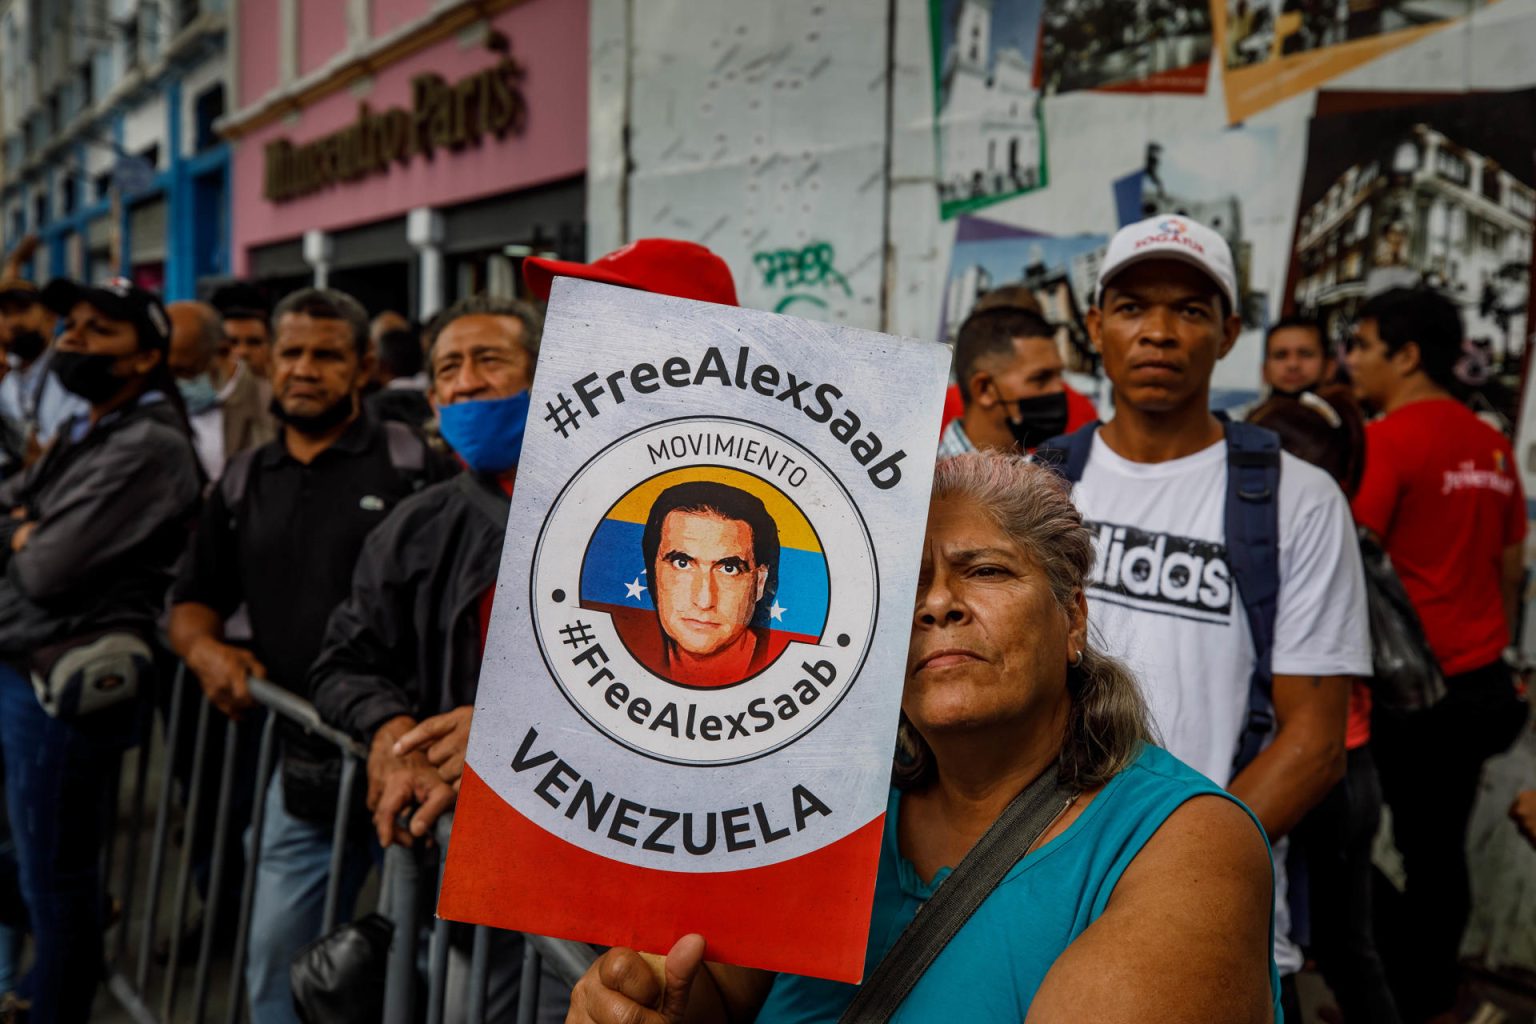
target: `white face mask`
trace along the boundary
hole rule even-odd
[[[218,389],[215,385],[211,372],[206,372],[194,378],[177,380],[177,385],[189,414],[198,414],[211,408],[218,402]]]

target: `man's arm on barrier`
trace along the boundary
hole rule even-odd
[[[1273,701],[1278,727],[1273,741],[1226,787],[1253,810],[1273,842],[1288,833],[1313,806],[1345,776],[1345,738],[1351,679],[1343,676],[1276,676],[1273,681]]]
[[[1230,1024],[1259,1024],[1270,1020],[1273,1003],[1269,972],[1273,877],[1268,851],[1248,815],[1229,799],[1200,795],[1174,811],[1136,856],[1120,878],[1102,915],[1073,942],[1048,971],[1029,1009],[1027,1024],[1088,1021],[1116,1024],[1152,1020],[1209,1021]]]
[[[238,608],[244,596],[241,590],[237,544],[229,509],[219,488],[215,488],[205,503],[180,574],[172,589],[168,629],[171,646],[194,674],[208,699],[224,714],[235,719],[255,704],[246,685],[249,675],[265,678],[265,669],[250,651],[224,643],[223,622]]]
[[[249,676],[266,677],[265,668],[250,651],[223,642],[222,630],[223,616],[214,609],[196,602],[180,602],[172,607],[169,623],[169,635],[172,648],[183,660],[196,677],[205,695],[222,714],[237,719],[254,704],[247,683]]]
[[[403,715],[387,721],[375,731],[370,747],[367,767],[368,783],[368,802],[381,846],[388,847],[392,842],[407,846],[427,834],[438,818],[453,805],[456,795],[455,789],[444,781],[423,754],[414,752],[400,756],[393,752],[396,741],[417,724],[413,718]],[[403,829],[398,819],[409,808],[415,808]]]

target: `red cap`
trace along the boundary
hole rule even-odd
[[[683,298],[739,306],[731,271],[721,258],[702,245],[674,239],[647,238],[637,240],[588,264],[531,257],[524,259],[523,273],[530,290],[541,299],[548,300],[553,276],[567,276]]]

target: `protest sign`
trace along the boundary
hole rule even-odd
[[[861,977],[949,352],[944,346],[770,314],[559,278],[554,285],[513,500],[439,910],[446,918],[662,953],[683,933],[704,934],[710,959],[850,981]]]

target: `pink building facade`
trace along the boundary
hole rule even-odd
[[[538,252],[583,259],[587,132],[588,0],[482,0],[445,4],[438,0],[240,0],[234,11],[233,111],[220,126],[233,141],[231,239],[234,273],[264,282],[276,294],[315,282],[350,291],[374,312],[389,308],[421,319],[470,292],[520,293],[520,259]]]

